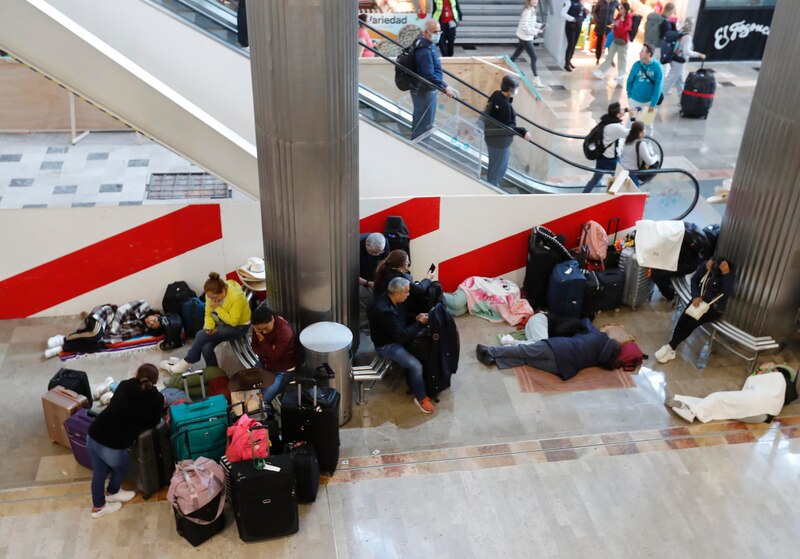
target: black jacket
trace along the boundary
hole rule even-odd
[[[724,295],[710,307],[720,313],[724,312],[726,306],[733,293],[735,281],[735,275],[734,266],[728,260],[728,265],[731,271],[727,274],[710,274],[709,278],[706,283],[705,289],[702,295],[703,300],[709,303],[720,294]],[[698,267],[691,279],[691,294],[692,298],[701,297],[701,282],[707,271],[706,266],[707,258]]]
[[[155,387],[145,390],[141,390],[139,381],[135,379],[129,379],[119,383],[107,408],[99,414],[90,427],[88,433],[90,437],[103,446],[114,449],[125,449],[131,446],[139,434],[158,425],[164,412],[164,397]]]
[[[513,105],[513,97],[506,97],[499,89],[491,95],[487,104],[486,112],[489,116],[503,124],[513,129],[519,134],[523,136],[527,133],[527,129],[516,126],[516,115]],[[510,146],[514,138],[514,134],[506,128],[500,126],[491,120],[487,119],[484,128],[485,140],[488,146],[496,148],[505,148]]]
[[[383,252],[377,256],[373,256],[368,253],[366,249],[366,239],[370,233],[360,234],[359,243],[359,256],[360,260],[359,265],[359,277],[369,281],[373,280],[377,267],[381,260],[385,259],[388,255],[389,251],[388,242],[386,245]]]
[[[613,22],[615,13],[618,7],[618,0],[613,0],[607,3],[603,0],[598,0],[594,6],[592,12],[593,18],[596,28],[596,33],[605,35],[607,31],[607,26]]]
[[[408,314],[404,304],[395,305],[389,298],[388,291],[378,296],[367,312],[370,325],[371,338],[375,346],[378,347],[392,343],[406,344],[412,341],[417,332],[422,329],[422,324],[416,321],[415,317]]]
[[[429,312],[429,323],[435,338],[437,339],[441,362],[441,374],[442,388],[450,387],[450,377],[457,372],[460,354],[460,337],[454,319],[447,311],[444,304],[440,302]]]

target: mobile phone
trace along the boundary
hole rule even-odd
[[[435,271],[436,267],[437,266],[433,263],[432,263],[429,268],[428,273],[433,273]]]

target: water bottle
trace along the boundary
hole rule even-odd
[[[671,332],[674,332],[678,321],[683,313],[684,307],[682,303],[678,303],[674,313],[672,323]]]
[[[701,349],[698,358],[696,365],[697,369],[703,369],[707,366],[708,360],[711,350],[711,345],[709,340],[706,340]]]

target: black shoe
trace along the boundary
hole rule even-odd
[[[476,345],[476,355],[478,360],[485,365],[492,366],[496,364],[495,360],[488,352],[488,347],[480,344]]]
[[[565,64],[564,70],[568,72],[571,72],[572,70],[572,68],[567,64],[566,66]]]

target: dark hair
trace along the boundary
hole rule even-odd
[[[223,293],[227,289],[227,285],[225,281],[221,279],[219,274],[215,272],[209,273],[209,277],[204,284],[203,289],[204,293]]]
[[[367,14],[365,13],[359,13],[358,16],[359,21],[363,23],[367,23]]]
[[[513,91],[519,87],[519,80],[515,76],[509,75],[504,75],[501,81],[501,91],[506,92]]]
[[[635,141],[639,139],[639,135],[644,129],[644,124],[638,120],[631,123],[631,127],[628,135],[625,140],[625,145],[630,144]]]
[[[264,302],[252,312],[251,317],[251,324],[266,324],[271,322],[275,318],[275,314]]]
[[[648,43],[644,43],[642,48],[647,50],[650,55],[653,56],[654,52],[654,48]]]
[[[610,104],[609,103],[607,115],[617,118],[618,113],[622,111],[622,110],[621,106],[619,102],[614,102]]]
[[[387,257],[378,264],[374,278],[374,286],[382,285],[382,283],[389,272],[388,269],[398,269],[404,265],[408,255],[404,250],[397,249],[390,252]]]
[[[611,352],[608,358],[605,362],[599,363],[600,367],[607,370],[612,370],[616,368],[616,361],[618,360],[621,350],[621,346],[619,342],[615,340],[609,338],[609,342],[613,345]]]
[[[148,390],[154,387],[158,380],[159,374],[158,370],[154,364],[144,363],[137,370],[135,377],[139,382],[141,390]]]
[[[164,327],[162,323],[161,319],[163,315],[160,311],[150,309],[145,315],[142,320],[148,333],[152,336],[161,336],[164,332]],[[155,316],[159,317],[159,326],[156,328],[151,328],[147,327],[145,320],[151,316]]]
[[[629,3],[625,2],[622,2],[619,7],[625,9],[626,13],[626,15],[630,13],[631,12],[631,8]]]

